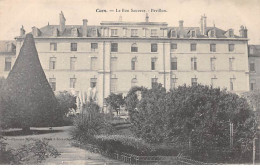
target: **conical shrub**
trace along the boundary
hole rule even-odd
[[[34,40],[32,34],[27,34],[26,36],[18,57],[13,67],[8,76],[0,94],[0,105],[1,121],[1,125],[7,127],[28,128],[34,126],[52,126],[55,119],[55,115],[57,106],[57,101],[53,92],[47,80],[44,72],[40,63]]]

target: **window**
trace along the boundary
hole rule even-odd
[[[196,32],[195,31],[191,31],[191,37],[195,37],[196,36]]]
[[[215,66],[216,58],[214,57],[212,58],[210,58],[211,66],[211,71],[215,71],[216,67]]]
[[[91,51],[96,51],[98,48],[98,43],[91,43]]]
[[[131,29],[131,36],[133,37],[137,37],[138,35],[138,30],[136,29]]]
[[[177,48],[177,44],[175,43],[171,43],[171,50],[176,50]]]
[[[70,78],[70,88],[75,88],[76,84],[76,78]]]
[[[171,33],[171,37],[177,37],[177,34],[175,30],[172,30]]]
[[[255,90],[255,85],[256,81],[255,80],[251,80],[250,83],[250,89],[251,91]]]
[[[53,91],[57,90],[56,89],[56,78],[49,78],[49,83]]]
[[[116,29],[111,29],[111,36],[118,36],[118,30]]]
[[[157,84],[157,80],[159,79],[155,78],[152,78],[151,82],[151,86],[152,88],[156,86]]]
[[[157,52],[157,44],[156,43],[152,43],[151,46],[151,52]]]
[[[116,71],[117,69],[117,57],[111,57],[111,71]]]
[[[216,52],[216,44],[210,44],[210,52]]]
[[[151,70],[155,70],[156,66],[155,68],[156,58],[152,58],[151,61]]]
[[[191,69],[193,70],[197,70],[197,58],[193,57],[195,58],[191,58]]]
[[[71,57],[70,60],[70,70],[75,70],[76,59],[78,58],[75,57]]]
[[[118,52],[118,43],[111,43],[111,52]]]
[[[255,63],[250,63],[250,70],[251,72],[255,72]]]
[[[97,29],[92,29],[92,36],[96,37],[97,35]]]
[[[11,58],[7,57],[5,59],[5,69],[3,70],[7,71],[10,71],[11,69]]]
[[[172,89],[176,88],[177,80],[177,78],[175,77],[171,79]]]
[[[77,43],[71,43],[71,51],[77,51]]]
[[[250,49],[249,53],[251,54],[254,54],[254,50],[251,46]]]
[[[136,58],[133,58],[131,61],[131,70],[136,70]]]
[[[232,29],[230,29],[229,32],[229,37],[234,37],[234,33]]]
[[[191,85],[193,86],[197,85],[197,78],[192,78],[191,81]]]
[[[49,68],[50,70],[54,70],[56,67],[56,57],[50,57]]]
[[[233,91],[234,89],[234,78],[230,78],[230,91]]]
[[[190,50],[192,51],[196,51],[196,44],[194,43],[193,42],[190,46]]]
[[[133,78],[131,81],[131,87],[137,86],[137,82],[138,82],[136,78]]]
[[[98,69],[97,66],[97,57],[91,57],[91,70],[97,70]]]
[[[157,29],[151,29],[151,36],[157,36]]]
[[[110,85],[111,90],[109,90],[113,93],[115,93],[117,90],[117,83],[118,79],[116,78],[111,78],[111,87]]]
[[[171,58],[171,70],[177,70],[177,58]]]
[[[132,44],[131,48],[131,52],[138,52],[138,47],[136,43],[135,43],[133,44]]]
[[[234,44],[229,44],[229,52],[233,52],[234,50]]]
[[[91,88],[95,88],[97,83],[97,79],[95,78],[91,78],[90,81],[90,86]]]
[[[210,33],[210,37],[215,37],[215,30],[211,30]]]
[[[233,58],[229,58],[229,69],[230,71],[234,70],[233,63],[234,65],[234,58],[232,57]]]
[[[57,51],[57,43],[50,43],[50,51]]]

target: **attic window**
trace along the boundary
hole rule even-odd
[[[229,32],[229,37],[234,37],[234,33],[232,29],[230,29]]]
[[[192,30],[191,33],[191,37],[196,37],[196,33],[195,30]]]
[[[97,29],[92,29],[92,36],[96,37],[97,35]]]
[[[210,33],[210,37],[215,37],[216,35],[215,34],[215,30],[211,30]]]
[[[171,30],[171,37],[177,37],[177,32],[175,30]]]

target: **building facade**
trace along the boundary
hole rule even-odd
[[[0,41],[0,73],[0,77],[4,77],[5,78],[7,77],[9,72],[14,64],[14,63],[16,59],[16,48],[15,41]]]
[[[111,93],[122,93],[126,94],[132,86],[144,86],[150,88],[155,83],[160,83],[168,90],[182,84],[193,85],[199,83],[216,87],[227,88],[227,90],[238,93],[248,91],[249,87],[248,56],[248,48],[247,29],[241,26],[239,31],[240,35],[235,35],[233,29],[226,30],[222,30],[214,26],[208,28],[206,15],[202,16],[198,27],[184,27],[184,22],[180,20],[178,26],[170,28],[166,22],[150,22],[147,14],[144,22],[125,22],[121,20],[109,22],[102,22],[97,26],[88,25],[88,21],[85,18],[82,25],[66,25],[66,20],[62,12],[60,12],[60,25],[48,25],[39,29],[33,26],[32,33],[35,39],[36,46],[42,66],[53,90],[73,90],[80,93],[84,93],[88,99],[92,96],[100,105],[104,105],[104,99]],[[25,35],[25,31],[22,27],[20,30],[20,36],[16,37],[17,52],[21,48]]]
[[[260,87],[260,55],[260,45],[249,45],[248,49],[249,55],[248,53],[249,65],[249,70],[250,76],[249,74],[250,80],[249,78],[250,86],[250,90],[253,91],[258,89],[259,91]]]

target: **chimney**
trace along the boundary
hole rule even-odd
[[[240,32],[240,37],[243,38],[247,38],[247,28],[242,25],[240,27],[239,34]]]
[[[62,10],[60,14],[59,13],[60,20],[59,31],[63,33],[63,32],[65,29],[65,24],[66,20],[64,16]]]
[[[35,27],[32,27],[32,34],[35,38],[36,37],[40,36],[40,31],[37,27],[33,26]]]
[[[87,26],[88,20],[87,19],[83,19],[83,29],[82,33],[83,37],[87,37]]]
[[[179,23],[179,33],[178,33],[180,38],[184,38],[184,29],[183,25],[184,21],[182,20],[180,20]]]
[[[23,25],[22,26],[20,29],[20,36],[24,36],[25,35],[25,31]]]
[[[184,21],[182,20],[180,20],[179,23],[179,29],[183,29],[183,25]]]
[[[149,22],[149,18],[148,13],[146,13],[145,22]]]
[[[200,25],[200,30],[202,35],[206,35],[207,23],[207,18],[205,14],[203,15],[205,16],[201,16]]]

